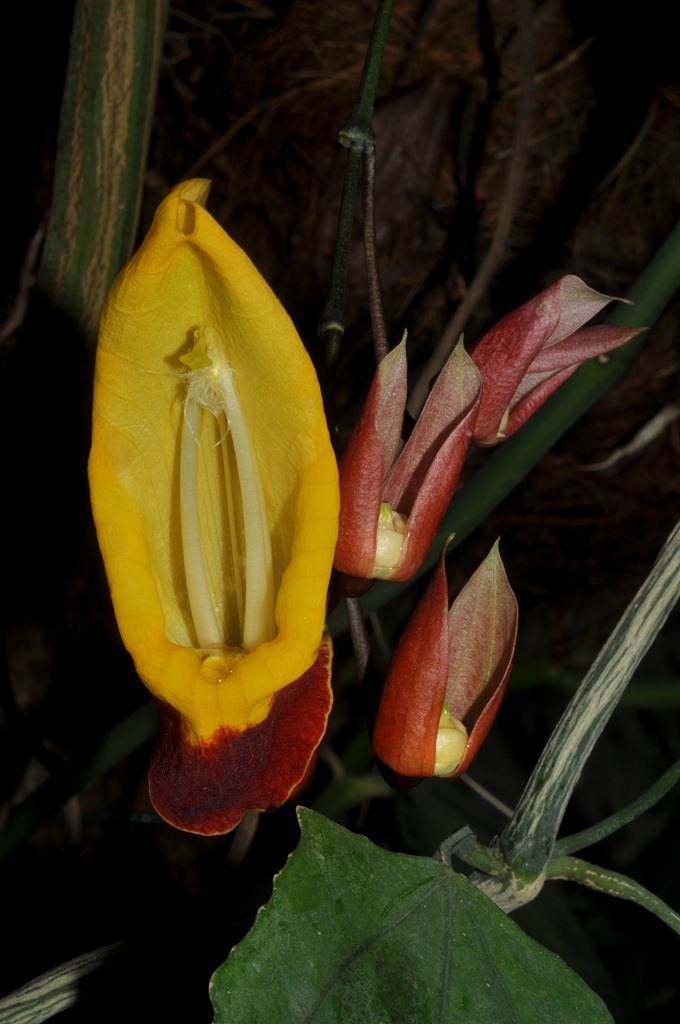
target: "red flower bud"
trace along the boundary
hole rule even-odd
[[[474,347],[472,357],[483,377],[483,391],[473,439],[478,445],[493,445],[512,435],[561,384],[586,360],[621,346],[637,334],[640,330],[604,325],[583,328],[584,324],[615,299],[594,291],[575,275],[567,275],[528,302],[504,317]]]
[[[455,490],[474,427],[479,402],[481,379],[473,363],[460,342],[441,372],[408,441],[397,456],[406,401],[406,355],[404,341],[385,357],[378,368],[365,404],[340,464],[341,513],[334,565],[339,572],[355,577],[406,580],[415,574],[426,555]]]
[[[430,584],[416,608],[392,657],[379,707],[372,741],[375,756],[391,770],[410,779],[431,776],[453,777],[464,773],[487,733],[496,714],[509,676],[516,640],[518,615],[516,599],[509,585],[496,543],[449,609],[444,552]]]

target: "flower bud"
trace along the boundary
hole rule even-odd
[[[566,275],[534,298],[508,314],[486,333],[473,349],[472,358],[483,377],[483,391],[473,439],[480,446],[494,445],[512,435],[583,362],[621,346],[637,334],[639,330],[607,325],[583,326],[615,298],[591,289],[575,275]]]
[[[357,591],[346,578],[408,580],[417,572],[430,547],[455,490],[472,435],[480,399],[481,377],[460,342],[442,370],[406,444],[399,450],[406,399],[406,354],[404,341],[381,361],[361,414],[340,463],[341,511],[334,566],[342,578],[340,591],[348,597]]]
[[[497,543],[449,608],[444,553],[427,589],[409,621],[392,657],[379,706],[372,740],[375,756],[393,773],[412,780],[429,776],[450,777],[464,773],[487,733],[500,704],[510,672],[517,634],[517,602],[506,578]]]

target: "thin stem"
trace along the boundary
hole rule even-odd
[[[678,934],[680,934],[680,915],[654,894],[628,877],[617,872],[609,871],[578,858],[560,857],[550,861],[545,877],[554,880],[559,879],[573,881],[600,892],[634,902],[651,912]]]
[[[350,632],[354,650],[359,680],[363,680],[367,668],[370,655],[370,646],[368,635],[359,600],[358,598],[346,598],[345,602],[350,626]]]
[[[513,809],[497,797],[489,790],[481,784],[475,780],[466,772],[459,777],[459,781],[464,784],[506,818],[511,818],[513,814]]]
[[[345,296],[354,214],[361,175],[361,150],[352,148],[348,154],[331,270],[331,278],[328,298],[320,326],[320,333],[324,345],[326,367],[332,366],[336,361],[345,325]]]
[[[680,781],[680,760],[678,760],[640,797],[625,807],[593,826],[558,841],[555,845],[555,855],[564,856],[585,848],[607,837],[637,818],[656,804]]]
[[[372,118],[382,62],[394,0],[378,0],[377,9],[361,80],[359,95],[350,120],[351,125],[365,132],[369,132]]]
[[[379,0],[360,85],[358,98],[346,126],[339,135],[339,142],[349,149],[338,222],[329,289],[329,296],[320,324],[320,335],[324,343],[326,367],[332,366],[336,359],[345,324],[345,294],[353,223],[361,177],[362,158],[366,147],[375,144],[371,126],[379,76],[394,0]]]
[[[375,355],[376,367],[387,354],[389,347],[382,303],[379,269],[376,247],[375,212],[374,198],[375,194],[375,147],[367,144],[364,153],[363,176],[362,180],[364,251],[369,293],[369,304]]]
[[[468,826],[464,826],[455,833],[443,841],[434,857],[443,863],[451,865],[454,858],[476,869],[491,878],[502,878],[506,871],[505,865],[495,852],[479,843],[475,835]]]

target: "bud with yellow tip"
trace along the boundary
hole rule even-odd
[[[372,739],[375,755],[388,772],[415,781],[429,776],[452,777],[464,773],[487,733],[500,704],[510,672],[516,639],[518,615],[516,599],[509,585],[496,543],[449,609],[444,552],[426,592],[414,612],[392,657],[379,707]]]
[[[454,493],[471,439],[480,399],[481,377],[460,342],[441,371],[408,441],[400,448],[407,393],[407,373],[405,340],[381,361],[361,414],[340,463],[341,512],[334,565],[340,576],[338,589],[347,597],[355,593],[356,578],[407,581],[417,572],[431,545]]]

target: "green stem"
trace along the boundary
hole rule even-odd
[[[371,135],[371,125],[382,62],[393,6],[395,0],[378,0],[377,9],[361,80],[358,98],[352,113],[348,126],[367,135]]]
[[[355,205],[361,178],[361,151],[353,147],[348,154],[332,263],[329,296],[320,325],[320,332],[325,351],[325,362],[327,367],[333,366],[337,358],[345,325],[345,296]]]
[[[441,862],[451,866],[454,858],[459,860],[487,876],[495,878],[502,878],[508,874],[507,867],[497,853],[479,843],[469,826],[465,826],[446,839],[441,845],[435,856]]]
[[[320,324],[320,332],[325,348],[327,366],[331,366],[336,360],[345,324],[345,294],[353,224],[360,184],[363,155],[366,148],[374,145],[372,119],[381,66],[394,0],[379,0],[360,85],[358,98],[345,128],[340,133],[338,141],[349,150],[339,214],[328,299]]]
[[[29,982],[0,1000],[0,1024],[41,1024],[75,1005],[82,996],[85,980],[91,974],[98,972],[114,957],[122,951],[123,943],[115,943],[91,951],[67,962]]]
[[[673,530],[646,580],[628,607],[568,706],[546,746],[519,802],[512,820],[501,835],[500,847],[521,887],[542,877],[552,856],[556,837],[567,803],[580,776],[585,762],[633,673],[664,623],[680,594],[680,523]]]
[[[555,855],[564,856],[585,848],[607,837],[637,818],[661,800],[680,780],[680,760],[678,760],[639,798],[594,826],[557,841],[555,845]]]
[[[647,889],[625,875],[604,869],[578,858],[560,857],[551,861],[546,872],[546,877],[553,880],[559,879],[577,882],[594,890],[634,902],[651,912],[678,934],[680,934],[680,915]]]
[[[154,106],[162,40],[167,11],[167,1],[82,0],[76,4],[60,123],[52,211],[37,287],[48,298],[53,308],[68,319],[94,349],[101,308],[114,276],[129,257],[135,239],[143,178]]]
[[[350,631],[357,668],[358,681],[363,681],[370,656],[370,643],[366,623],[361,611],[360,603],[358,598],[345,598],[345,604],[350,626]]]

